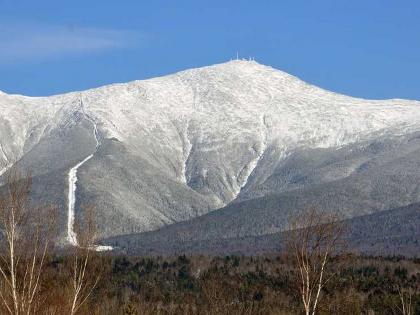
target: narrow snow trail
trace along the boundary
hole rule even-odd
[[[267,146],[267,128],[266,119],[265,115],[263,115],[260,120],[261,120],[261,132],[260,136],[261,140],[259,149],[255,158],[249,162],[249,163],[246,167],[246,172],[240,184],[239,182],[237,188],[234,192],[232,201],[233,200],[234,200],[238,197],[242,190],[248,183],[248,181],[258,164],[262,158],[266,150]]]
[[[0,144],[0,150],[3,156],[6,161],[7,163],[8,161],[8,159],[2,144]]]
[[[6,166],[2,169],[0,171],[0,176],[2,176],[11,166],[11,164],[6,154],[2,144],[0,144],[0,150],[3,156],[5,161],[6,161]]]
[[[72,168],[70,170],[68,174],[69,189],[68,194],[68,215],[67,234],[67,238],[71,245],[77,246],[77,236],[74,230],[75,210],[76,195],[77,173],[78,168],[81,166],[93,157],[93,154],[89,155],[89,156]]]
[[[189,160],[192,149],[192,144],[189,138],[189,121],[187,121],[186,127],[185,131],[183,148],[184,154],[182,167],[181,174],[181,181],[186,184],[188,184],[187,167],[188,160]]]
[[[77,172],[79,168],[93,157],[94,153],[93,153],[80,162],[72,168],[70,170],[68,174],[68,187],[69,185],[68,194],[68,211],[67,234],[67,239],[70,244],[74,246],[78,246],[77,236],[74,230],[75,214],[76,195],[77,185]],[[97,126],[95,122],[86,114],[82,102],[81,103],[81,110],[84,116],[87,120],[91,122],[94,130],[94,137],[96,142],[95,153],[98,148],[100,144]],[[94,250],[99,251],[108,251],[114,249],[110,246],[106,246],[98,245],[94,246]]]
[[[1,176],[7,171],[8,167],[4,167],[4,168],[0,170],[0,176]]]

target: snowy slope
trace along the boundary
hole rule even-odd
[[[194,181],[205,179],[208,174],[224,172],[227,178],[220,178],[220,186],[226,186],[227,190],[213,191],[223,205],[235,198],[253,170],[267,147],[274,145],[283,155],[297,147],[337,147],[388,132],[392,134],[406,133],[419,128],[420,116],[419,103],[399,100],[381,101],[365,101],[335,94],[316,88],[280,71],[248,61],[233,61],[225,64],[187,71],[166,77],[120,85],[115,85],[85,92],[83,96],[92,117],[100,122],[104,136],[116,138],[145,155],[153,162],[181,181]],[[203,155],[207,158],[198,165],[187,166],[190,157]],[[165,159],[154,160],[163,153],[177,157],[172,166]],[[243,154],[242,158],[237,156],[238,150]]]
[[[365,142],[381,137],[400,137],[420,130],[420,102],[401,100],[373,101],[344,96],[317,88],[281,71],[250,61],[239,60],[202,68],[189,70],[158,78],[121,84],[116,84],[86,91],[55,96],[34,98],[0,93],[0,174],[13,161],[24,159],[31,151],[40,150],[53,160],[56,152],[64,149],[69,142],[82,140],[70,135],[70,131],[86,132],[91,142],[59,165],[56,169],[70,169],[85,160],[79,171],[80,198],[94,199],[101,206],[100,223],[106,225],[116,217],[120,220],[109,229],[104,228],[104,234],[114,234],[154,229],[160,226],[187,219],[227,205],[265,182],[283,160],[298,149],[339,148],[354,143]],[[46,166],[35,168],[40,174],[52,171]],[[50,138],[61,139],[52,148]],[[95,151],[96,135],[102,145]],[[117,225],[133,225],[122,229]],[[98,129],[92,133],[92,124]],[[77,208],[81,205],[74,201]]]

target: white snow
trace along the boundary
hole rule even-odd
[[[7,171],[8,167],[4,167],[4,168],[0,170],[0,176],[1,176]]]
[[[5,164],[5,165],[0,171],[0,177],[12,166],[12,162],[9,159],[2,144],[0,142],[0,152],[1,152],[3,156],[3,160]]]
[[[69,170],[68,177],[68,212],[67,235],[67,239],[70,244],[74,246],[78,246],[77,236],[74,230],[75,214],[76,195],[77,185],[77,172],[79,168],[93,157],[93,154],[91,154],[82,161]],[[97,150],[100,144],[97,126],[95,122],[86,114],[82,101],[81,102],[81,110],[85,118],[92,123],[93,128],[94,132],[93,133],[96,143],[95,151]],[[114,249],[110,246],[106,246],[98,245],[99,246],[94,246],[94,250],[99,251],[106,251]]]
[[[2,144],[0,142],[0,150],[3,156],[4,161],[7,163],[9,163],[9,160],[6,154]]]
[[[192,148],[192,144],[189,138],[189,123],[188,120],[185,129],[183,143],[183,157],[181,173],[181,180],[184,184],[188,184],[187,167],[187,163],[191,153]]]
[[[75,212],[76,195],[77,183],[77,171],[79,167],[80,167],[94,156],[91,154],[82,161],[76,165],[72,168],[70,170],[68,174],[68,214],[67,235],[67,239],[71,245],[76,246],[78,245],[77,240],[77,236],[74,230]]]
[[[191,176],[200,176],[213,183],[204,190],[225,203],[232,201],[251,180],[259,166],[265,162],[264,152],[274,148],[280,160],[298,148],[338,148],[344,145],[370,139],[383,135],[392,137],[420,130],[420,101],[396,100],[365,100],[337,94],[318,88],[284,72],[250,61],[235,60],[227,63],[189,70],[162,77],[122,84],[115,84],[80,92],[54,96],[37,98],[14,95],[0,94],[0,122],[4,122],[8,133],[0,136],[1,143],[6,144],[11,160],[18,160],[49,132],[62,127],[64,122],[71,121],[74,113],[79,109],[74,106],[82,96],[85,103],[82,109],[86,119],[92,122],[95,138],[99,146],[100,138],[117,138],[134,155],[138,156],[160,170],[168,177],[184,184],[190,183]],[[73,243],[74,206],[77,187],[77,170],[92,157],[88,156],[69,171],[69,217],[68,240]],[[184,139],[180,141],[179,121],[189,121],[183,133]],[[39,131],[35,142],[27,142],[33,130]],[[143,219],[145,225],[151,222],[151,218],[145,215]],[[190,157],[193,143],[194,157]],[[256,154],[247,154],[254,148]],[[100,136],[96,125],[100,125]]]
[[[241,181],[238,185],[235,191],[234,190],[233,200],[237,198],[243,188],[247,185],[248,181],[248,180],[260,161],[263,156],[265,151],[267,147],[267,137],[268,139],[267,133],[267,129],[266,118],[264,115],[260,118],[261,124],[261,130],[259,138],[261,140],[258,152],[257,153],[255,159],[251,160],[249,164],[246,166],[245,173],[242,177]]]

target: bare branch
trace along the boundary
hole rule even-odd
[[[289,229],[287,243],[287,248],[294,258],[294,264],[296,272],[296,286],[302,301],[303,307],[306,315],[315,315],[321,296],[322,289],[332,277],[327,275],[332,255],[338,255],[343,249],[343,228],[336,215],[320,212],[313,207],[304,211],[300,212],[289,218]]]

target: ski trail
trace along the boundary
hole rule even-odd
[[[75,208],[75,203],[76,199],[75,197],[76,193],[77,173],[78,168],[81,166],[94,156],[92,154],[72,168],[70,170],[68,174],[69,187],[68,196],[68,217],[67,234],[67,238],[71,245],[76,246],[78,245],[77,240],[77,236],[74,230]]]
[[[80,167],[91,159],[97,150],[100,145],[99,135],[96,123],[85,113],[84,106],[81,100],[81,110],[85,118],[92,124],[94,132],[94,137],[96,141],[95,152],[87,157],[72,168],[70,170],[68,174],[68,211],[67,234],[67,239],[70,244],[74,246],[78,246],[77,236],[74,230],[75,214],[76,195],[77,185],[77,172]],[[114,249],[110,246],[94,245],[93,249],[97,251],[108,251]]]

